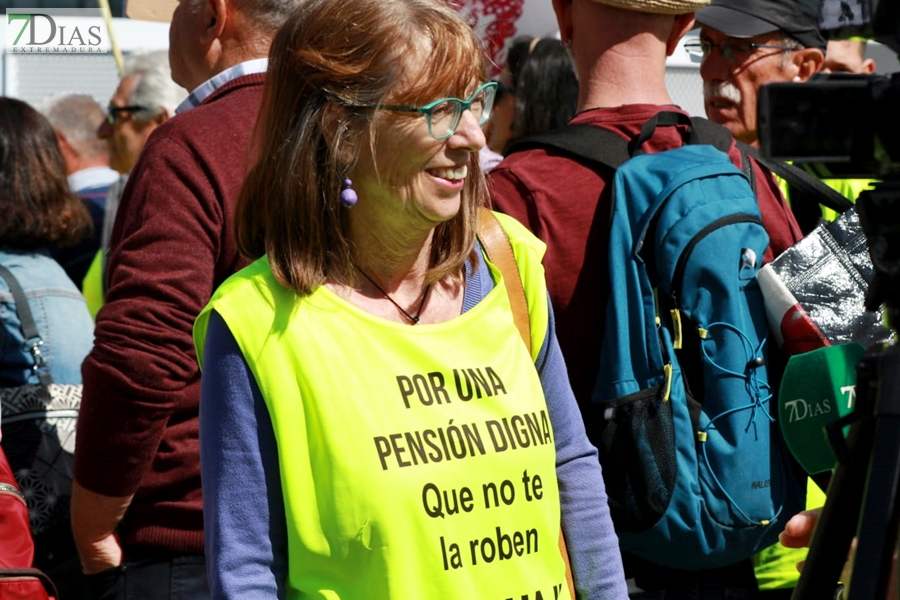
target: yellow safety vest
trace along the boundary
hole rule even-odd
[[[560,517],[553,432],[537,371],[515,327],[501,274],[489,264],[496,288],[474,308],[448,322],[413,326],[384,320],[355,307],[324,286],[303,299],[277,283],[264,257],[225,282],[196,321],[195,340],[200,358],[210,310],[221,314],[244,355],[269,409],[277,443],[288,534],[288,598],[348,599],[443,598],[453,599],[570,598],[558,546]],[[510,236],[527,295],[536,355],[547,330],[547,296],[540,262],[544,245],[512,220],[498,215]]]
[[[797,549],[787,548],[777,543],[762,550],[753,556],[753,560],[756,578],[760,590],[782,589],[795,587],[799,578],[798,563],[805,560],[808,552],[807,548]],[[808,478],[807,497],[807,508],[815,508],[824,506],[826,496],[812,480]]]
[[[872,179],[821,179],[822,182],[845,197],[850,201],[855,203],[860,193],[870,188],[877,181]],[[786,181],[779,176],[775,175],[779,188],[790,206],[790,200],[789,187]],[[834,221],[839,215],[833,210],[824,206],[820,206],[823,218],[828,221]]]
[[[94,319],[104,303],[103,282],[102,250],[99,250],[96,254],[82,282],[82,293],[84,296],[91,315]]]

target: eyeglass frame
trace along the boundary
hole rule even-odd
[[[497,82],[497,87],[496,96],[499,97],[503,94],[515,95],[515,89],[502,83],[500,80],[495,79],[491,81]]]
[[[434,140],[441,141],[448,139],[454,134],[465,111],[470,110],[479,94],[485,92],[485,105],[481,116],[478,120],[478,125],[484,125],[490,118],[497,92],[498,85],[497,81],[488,81],[477,88],[469,98],[465,100],[453,97],[443,97],[423,106],[393,105],[351,105],[350,108],[359,108],[374,109],[404,112],[411,112],[425,115],[427,121],[429,134]],[[454,112],[453,119],[447,133],[443,136],[439,137],[433,133],[432,124],[432,118],[433,110],[438,106],[448,101],[455,102],[459,109]]]
[[[732,65],[737,65],[740,61],[736,60],[733,45],[738,44],[746,46],[746,51],[749,53],[756,49],[775,49],[783,51],[794,51],[802,49],[801,47],[774,44],[770,44],[751,42],[743,42],[735,38],[727,38],[718,43],[715,43],[699,39],[685,41],[683,45],[685,50],[692,59],[697,59],[701,62],[710,54],[713,48],[717,48],[726,62]],[[708,46],[708,50],[704,51],[703,46]],[[699,55],[696,53],[699,49]]]
[[[130,105],[118,107],[109,105],[107,108],[107,121],[111,126],[116,124],[119,118],[117,113],[134,112],[148,110],[148,107],[140,105]]]

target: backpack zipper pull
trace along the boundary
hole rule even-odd
[[[682,329],[680,315],[680,310],[674,307],[670,312],[673,328],[673,348],[679,351],[682,347]]]

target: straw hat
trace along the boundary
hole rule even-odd
[[[658,14],[676,15],[693,12],[710,5],[710,0],[592,0],[595,2],[617,8],[639,12]]]
[[[675,15],[693,12],[709,5],[710,0],[593,0],[593,1],[610,6],[633,11],[658,14],[668,14]],[[178,0],[126,0],[126,15],[131,18],[151,21],[170,22],[173,11],[178,4]]]
[[[149,21],[166,22],[171,22],[172,15],[174,10],[178,4],[178,0],[126,0],[126,15],[130,18]]]

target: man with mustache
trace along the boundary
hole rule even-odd
[[[728,128],[736,139],[754,147],[759,147],[757,124],[757,96],[761,85],[776,82],[803,82],[819,71],[824,63],[826,43],[818,28],[818,14],[814,7],[797,0],[713,0],[710,5],[696,13],[696,20],[700,27],[699,41],[685,43],[688,51],[702,56],[700,71],[704,84],[705,109],[709,119]]]
[[[759,149],[757,122],[757,98],[760,87],[766,83],[789,82],[804,82],[820,71],[840,70],[864,73],[874,69],[874,62],[864,63],[861,48],[844,48],[855,43],[847,41],[831,41],[827,43],[818,28],[818,13],[814,4],[796,0],[713,0],[711,5],[697,12],[696,20],[700,27],[699,40],[685,43],[688,52],[702,57],[700,72],[703,79],[705,110],[709,119],[728,128],[736,139]],[[805,235],[813,230],[823,219],[832,220],[838,216],[834,211],[809,199],[792,194],[787,183],[779,178],[779,186],[791,205],[794,215]],[[853,201],[869,184],[870,180],[828,179],[822,182]]]

